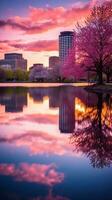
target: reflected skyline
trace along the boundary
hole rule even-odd
[[[69,86],[64,87],[60,86],[62,87],[58,87],[52,88],[54,87],[48,88],[32,88],[24,90],[22,94],[19,94],[19,90],[22,88],[15,88],[14,91],[11,91],[11,88],[5,89],[7,88],[2,89],[2,93],[0,97],[0,103],[1,105],[5,105],[5,112],[23,112],[23,107],[26,106],[27,106],[29,99],[30,98],[32,98],[35,103],[40,104],[38,103],[43,103],[44,98],[47,97],[48,97],[49,101],[49,109],[59,109],[59,129],[61,133],[71,133],[74,131],[75,125],[75,99],[78,95],[78,97],[82,96],[83,92],[85,94],[83,90],[81,88],[79,93],[76,88]],[[86,100],[86,95],[84,95],[84,100]],[[29,94],[29,97],[28,99],[27,94]],[[67,94],[68,90],[70,92]]]
[[[99,199],[104,200],[111,200],[112,195],[111,188],[112,183],[111,179],[112,161],[112,94],[87,93],[82,87],[64,86],[58,86],[60,87],[34,88],[2,88],[2,91],[0,95],[0,172],[0,197],[5,200],[8,196],[9,200],[21,199],[30,200],[34,199],[50,200],[54,199],[59,200],[74,200],[74,194],[81,200],[85,199],[88,200],[90,199],[95,200]],[[5,193],[7,187],[9,187],[8,192]],[[99,192],[101,187],[103,192]],[[82,193],[78,194],[81,189]]]
[[[94,167],[103,166],[103,153],[107,155],[108,150],[109,152],[110,162],[104,162],[104,166],[109,164],[112,160],[112,119],[112,98],[110,94],[100,94],[87,93],[83,88],[79,88],[71,86],[61,86],[53,88],[34,88],[24,89],[20,93],[20,88],[16,88],[13,90],[10,88],[2,90],[0,97],[0,103],[5,106],[5,113],[9,112],[12,113],[24,112],[25,114],[23,117],[19,116],[15,117],[15,119],[10,120],[9,124],[18,124],[22,122],[32,124],[27,126],[31,129],[24,131],[21,137],[21,135],[11,137],[7,139],[3,137],[0,138],[0,141],[8,141],[9,143],[15,141],[22,142],[23,138],[26,140],[26,144],[32,149],[32,145],[28,141],[30,137],[41,138],[41,142],[47,139],[52,141],[56,139],[56,135],[53,136],[45,133],[43,130],[43,128],[37,131],[39,136],[35,136],[36,130],[35,128],[32,132],[32,125],[37,126],[40,124],[40,129],[45,123],[47,128],[55,126],[57,124],[58,132],[65,134],[68,133],[68,138],[71,133],[70,139],[72,144],[75,144],[75,151],[80,153],[80,150],[90,156],[90,159]],[[27,108],[32,106],[31,99],[35,105],[34,110],[38,104],[38,114],[35,109],[35,115],[32,110],[32,112],[28,113]],[[41,105],[45,104],[44,113],[46,109],[46,115],[41,112]],[[44,150],[47,145],[41,143],[41,147],[42,145]],[[91,148],[93,152],[89,153],[89,145],[91,151]],[[93,150],[97,151],[95,156],[95,154]],[[95,161],[96,154],[98,157]],[[48,153],[51,151],[46,149]],[[97,161],[101,162],[98,165]],[[52,132],[52,127],[51,129],[51,134]],[[26,108],[23,107],[26,106]]]
[[[105,110],[109,110],[110,116],[111,114],[110,109],[112,109],[111,105],[107,104],[111,104],[112,98],[110,94],[104,95],[89,93],[85,92],[83,88],[79,88],[71,86],[60,86],[55,88],[51,87],[43,88],[44,87],[36,88],[24,88],[21,93],[21,88],[15,88],[14,90],[10,88],[6,89],[6,88],[2,89],[2,91],[0,95],[0,102],[1,106],[5,106],[5,113],[9,112],[12,113],[24,112],[23,108],[27,108],[31,109],[32,106],[32,111],[30,112],[33,112],[33,106],[35,110],[35,115],[36,115],[36,105],[39,106],[45,103],[45,107],[47,107],[53,116],[57,115],[58,113],[59,119],[58,118],[59,124],[59,129],[61,133],[73,133],[77,127],[80,120],[80,114],[85,120],[84,112],[86,115],[88,114],[92,114],[92,111],[100,108]],[[104,115],[101,116],[101,111],[100,109],[100,112],[96,115],[100,115],[100,118],[105,117],[106,119],[108,111],[106,114],[104,110]],[[109,123],[111,123],[111,115],[109,120],[108,118]],[[39,114],[44,113],[40,111],[37,114]],[[99,102],[100,96],[101,98],[101,102]],[[90,113],[89,109],[90,107],[91,111]],[[102,104],[105,102],[104,106]],[[105,107],[106,108],[102,108],[102,106]],[[96,120],[97,121],[98,120],[98,116]],[[94,111],[93,114],[94,116]],[[88,113],[87,112],[88,109]]]
[[[15,88],[13,91],[11,88],[5,89],[7,88],[3,88],[1,89],[0,90],[1,90],[0,97],[0,103],[1,105],[5,105],[5,112],[23,112],[23,107],[26,106],[27,106],[27,93],[23,90],[21,94],[20,91],[18,88]]]

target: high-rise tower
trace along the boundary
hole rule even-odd
[[[59,36],[59,53],[60,63],[63,64],[65,63],[69,56],[69,55],[74,48],[75,41],[73,40],[75,40],[74,33],[73,31],[63,31],[65,32],[61,32]]]

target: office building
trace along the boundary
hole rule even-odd
[[[69,56],[72,50],[72,54],[74,50],[75,52],[75,41],[74,32],[72,31],[63,31],[65,32],[61,32],[59,36],[59,54],[60,64],[63,65],[65,63]]]
[[[22,54],[18,53],[8,53],[7,55],[6,53],[4,59],[0,60],[0,66],[5,69],[10,69],[15,70],[20,69],[26,71],[27,69],[27,60],[23,58]]]
[[[49,71],[48,69],[49,73],[49,77],[53,80],[57,79],[60,75],[59,66],[59,57],[57,56],[53,56],[49,57]]]
[[[52,68],[53,68],[59,65],[59,57],[57,56],[53,56],[49,57],[49,67]]]

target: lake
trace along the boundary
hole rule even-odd
[[[112,200],[112,94],[94,93],[88,93],[79,83],[78,85],[74,84],[23,84],[9,84],[0,84],[0,199],[3,200]]]

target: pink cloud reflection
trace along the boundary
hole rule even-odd
[[[11,121],[12,123],[19,122],[27,121],[32,122],[38,123],[42,124],[40,123],[49,124],[57,124],[58,122],[58,116],[57,115],[45,114],[28,114],[23,116],[17,117]]]
[[[45,154],[49,155],[52,154],[61,156],[64,155],[71,154],[69,155],[74,155],[72,151],[71,146],[69,143],[69,136],[66,137],[66,134],[65,136],[62,134],[51,134],[46,132],[36,131],[29,131],[29,132],[18,134],[13,134],[15,133],[9,135],[3,136],[0,137],[0,142],[3,143],[1,142],[12,144],[16,146],[17,147],[26,147],[29,151],[30,155]]]
[[[23,181],[27,182],[36,183],[44,184],[50,186],[52,186],[58,183],[60,183],[62,182],[64,178],[64,174],[56,171],[56,166],[53,164],[46,165],[42,164],[37,164],[33,163],[33,164],[24,163],[20,163],[19,166],[15,166],[14,164],[0,164],[0,174],[8,176],[12,176],[17,181]]]

